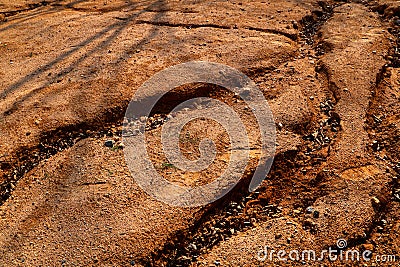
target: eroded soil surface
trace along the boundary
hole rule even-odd
[[[315,261],[281,261],[259,260],[256,255],[264,246],[284,251],[312,249],[319,252],[329,247],[336,248],[338,238],[347,240],[347,249],[372,251],[371,261],[324,261],[317,264],[325,266],[399,266],[400,260],[400,71],[400,2],[395,0],[355,1],[281,0],[277,1],[184,1],[162,0],[151,1],[111,0],[95,1],[33,0],[15,1],[1,0],[0,8],[0,266],[317,266]],[[222,128],[207,121],[194,121],[184,129],[180,145],[184,155],[190,159],[198,158],[200,140],[206,136],[216,142],[218,151],[215,163],[205,173],[187,175],[169,164],[162,152],[159,136],[168,111],[181,101],[200,96],[214,97],[233,107],[245,122],[253,152],[241,183],[221,200],[200,208],[180,208],[172,207],[149,196],[135,182],[126,165],[121,137],[125,111],[130,100],[139,86],[157,72],[174,65],[195,60],[215,62],[232,66],[249,76],[261,89],[271,108],[277,128],[275,159],[271,171],[257,191],[249,194],[247,185],[259,156],[257,123],[238,97],[220,88],[204,84],[183,87],[173,91],[154,112],[148,126],[149,155],[159,173],[173,182],[190,186],[208,183],[225,168],[229,152],[229,141]],[[376,255],[396,255],[395,262],[378,262]]]

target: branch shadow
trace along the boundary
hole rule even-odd
[[[30,20],[39,16],[41,16],[56,13],[67,8],[63,7],[60,3],[64,0],[57,0],[55,1],[39,7],[37,7],[31,10],[24,10],[18,11],[21,13],[8,17],[7,18],[7,22],[10,22],[17,21],[13,23],[2,28],[0,28],[0,32],[6,31],[7,30],[12,29],[18,26],[22,23]],[[77,0],[69,4],[73,5],[71,6],[87,1],[85,0]]]
[[[62,54],[55,59],[33,71],[13,84],[7,87],[4,91],[0,93],[0,98],[4,99],[9,95],[28,82],[46,71],[55,65],[72,56],[77,53],[85,47],[95,41],[100,39],[109,33],[113,31],[113,33],[100,43],[90,50],[88,51],[68,66],[64,68],[55,75],[59,79],[63,77],[79,65],[83,61],[92,55],[97,51],[104,49],[110,45],[122,32],[129,24],[131,22],[141,14],[145,13],[147,9],[151,8],[152,9],[165,5],[165,0],[157,0],[148,5],[147,7],[126,17],[123,21],[118,21],[108,26],[98,33],[91,36],[73,47],[68,51]],[[17,110],[19,105],[23,102],[41,91],[54,81],[48,81],[38,88],[25,95],[13,103],[11,107],[4,112],[4,115],[8,116],[12,114]],[[157,36],[158,32],[157,26],[154,26],[147,36],[143,37],[141,41],[134,46],[140,48],[145,43]],[[159,19],[163,16],[163,13],[156,13],[153,19],[155,21]]]

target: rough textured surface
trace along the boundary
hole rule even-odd
[[[23,1],[1,1],[0,9],[0,266],[94,266],[270,266],[271,262],[257,260],[257,253],[265,246],[282,249],[313,249],[319,251],[335,245],[339,237],[347,240],[348,248],[373,251],[373,255],[397,255],[397,263],[383,263],[392,267],[400,261],[399,235],[400,167],[400,115],[400,23],[399,2],[390,0],[366,1],[166,1],[99,1],[27,0]],[[173,65],[194,60],[201,60],[227,64],[245,73],[259,86],[271,107],[277,127],[277,142],[275,162],[269,175],[255,193],[247,193],[246,181],[240,184],[222,200],[201,208],[189,209],[171,207],[148,196],[130,175],[123,156],[121,138],[124,112],[133,94],[142,83],[157,72]],[[217,142],[218,159],[205,173],[187,175],[168,164],[161,150],[159,135],[167,111],[180,101],[197,96],[211,96],[232,106],[245,121],[252,147],[251,160],[245,171],[244,181],[251,177],[258,156],[259,135],[256,122],[237,97],[219,88],[203,85],[176,89],[151,118],[148,142],[152,147],[151,157],[160,174],[174,182],[192,185],[207,183],[223,170],[230,152],[223,128],[206,121],[194,122],[186,127],[180,148],[188,158],[197,158],[199,141],[206,136]],[[276,260],[275,265],[290,266],[315,266],[313,261],[284,262]],[[343,263],[325,261],[324,266],[359,266],[359,262]]]
[[[104,147],[102,140],[92,140],[88,139],[79,142],[72,148],[52,158],[46,163],[46,167],[40,165],[26,176],[30,177],[22,180],[15,191],[13,197],[1,207],[2,220],[0,224],[2,229],[1,242],[2,265],[17,265],[23,262],[33,266],[45,265],[51,263],[58,265],[64,263],[68,265],[84,265],[96,263],[110,264],[114,262],[129,263],[129,260],[145,257],[169,238],[171,234],[188,227],[195,219],[194,214],[201,215],[195,210],[186,210],[174,209],[149,197],[133,182],[123,160],[122,151],[112,151]]]

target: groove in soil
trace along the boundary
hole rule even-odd
[[[105,135],[110,136],[121,133],[113,133],[112,129],[117,125],[122,125],[122,119],[127,103],[121,107],[116,107],[107,111],[102,115],[92,121],[84,122],[74,125],[68,125],[55,130],[43,133],[39,139],[38,145],[31,147],[24,147],[18,150],[15,156],[18,160],[15,162],[2,162],[2,167],[6,172],[3,183],[0,186],[0,205],[2,205],[11,195],[16,183],[27,173],[41,162],[62,151],[71,147],[79,141],[91,137],[101,137]]]

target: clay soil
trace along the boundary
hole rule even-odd
[[[395,0],[318,1],[314,0],[239,1],[115,0],[0,0],[0,266],[400,266],[400,2]],[[217,152],[215,160],[208,170],[198,173],[184,173],[168,162],[162,150],[160,133],[169,111],[182,101],[201,96],[216,98],[233,108],[245,122],[251,146],[250,159],[241,181],[229,194],[214,203],[196,208],[174,207],[150,197],[134,180],[125,162],[122,138],[125,111],[136,90],[155,73],[176,64],[199,60],[220,63],[236,68],[250,77],[262,91],[272,110],[276,126],[276,150],[271,171],[256,192],[248,193],[248,184],[260,155],[257,122],[240,98],[224,89],[207,84],[195,84],[177,88],[164,98],[153,112],[147,124],[149,155],[158,172],[171,182],[192,186],[206,184],[221,174],[227,165],[230,152],[229,139],[221,126],[212,121],[200,120],[190,122],[182,131],[180,146],[184,156],[192,160],[199,158],[199,142],[206,137],[215,141]],[[329,247],[336,249],[339,238],[347,241],[346,250],[371,251],[370,261],[310,260],[282,261],[256,258],[265,245],[274,250],[315,250],[318,254]],[[381,255],[395,255],[390,261],[379,261]]]

